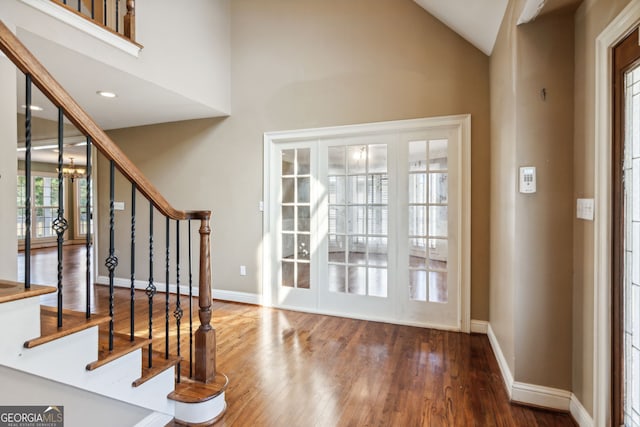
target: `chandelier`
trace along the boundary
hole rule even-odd
[[[73,183],[75,179],[84,177],[86,172],[84,168],[82,168],[75,166],[73,157],[70,157],[70,161],[69,165],[62,167],[62,174],[64,178],[69,178]]]

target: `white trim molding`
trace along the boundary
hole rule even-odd
[[[594,324],[593,397],[594,405],[593,424],[597,426],[607,426],[610,418],[611,360],[610,308],[611,304],[611,267],[612,263],[611,252],[612,239],[611,230],[611,150],[612,146],[611,97],[611,58],[612,48],[640,22],[640,0],[632,0],[628,5],[607,27],[597,38],[595,49],[596,66],[595,115],[595,191],[594,256]]]
[[[234,302],[255,305],[262,305],[261,297],[259,294],[242,292],[224,290],[216,289],[212,289],[213,299],[218,300]]]
[[[512,397],[514,380],[513,375],[509,367],[496,336],[495,335],[492,329],[491,324],[488,324],[487,332],[488,338],[499,366],[509,399],[513,398]]]
[[[569,412],[578,423],[580,427],[593,427],[593,421],[588,413],[576,396],[570,391],[549,387],[515,381],[512,373],[507,363],[498,341],[492,329],[490,324],[487,323],[487,334],[499,367],[510,400],[521,404]],[[477,324],[482,324],[481,321],[471,321]]]
[[[570,405],[570,412],[572,416],[577,423],[581,427],[594,427],[593,419],[586,409],[584,407],[575,394],[572,393]]]
[[[489,323],[488,321],[472,319],[470,325],[470,333],[487,334],[488,332]]]
[[[537,385],[519,382],[515,381],[512,387],[512,401],[529,405],[552,409],[569,412],[572,393],[568,391],[560,389]]]
[[[228,301],[256,305],[262,305],[261,297],[257,294],[251,293],[232,291],[217,289],[212,289],[212,297],[217,300]],[[131,280],[126,278],[116,277],[114,280],[114,286],[121,288],[130,288],[131,284]],[[148,281],[142,280],[134,280],[134,288],[137,290],[145,290],[148,285]],[[96,280],[96,284],[101,285],[109,285],[109,278],[106,276],[98,276]],[[154,282],[158,292],[165,292],[167,285],[163,282]],[[180,285],[180,292],[182,296],[187,296],[189,292],[188,285]],[[192,286],[192,295],[195,297],[199,296],[199,289],[197,285]],[[169,293],[176,293],[176,285],[170,283],[169,288]]]
[[[114,280],[114,286],[121,288],[130,288],[131,284],[131,279],[116,277]],[[143,280],[134,280],[134,288],[137,290],[145,290],[150,282]],[[96,284],[101,285],[109,285],[109,277],[100,275],[96,279]],[[166,292],[166,284],[163,282],[154,282],[157,292]],[[189,294],[189,287],[186,285],[180,285],[180,291],[181,295],[186,296]],[[192,286],[192,296],[199,296],[199,290],[197,285]],[[177,289],[176,285],[169,283],[169,293],[176,293]]]
[[[88,19],[84,18],[49,0],[20,0],[24,3],[68,25],[93,37],[134,57],[138,57],[141,50],[140,46],[127,40],[92,22]]]

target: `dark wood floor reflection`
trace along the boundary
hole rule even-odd
[[[219,301],[214,301],[213,323],[217,331],[218,346],[217,361],[219,370],[228,375],[230,383],[227,393],[228,412],[215,426],[285,426],[402,426],[575,426],[569,415],[510,405],[496,361],[486,335],[465,334],[308,314]],[[127,330],[128,289],[119,289],[116,294],[116,329]],[[141,292],[136,292],[136,328],[144,334],[147,319],[146,296]],[[84,308],[84,293],[68,290],[65,306]],[[107,308],[107,287],[99,286],[92,289],[96,296],[96,310]],[[154,321],[163,327],[164,295],[158,294]],[[188,337],[183,325],[182,344],[183,354],[189,350]],[[76,284],[67,282],[66,289],[85,284],[83,280]],[[187,298],[182,299],[183,308],[188,304]]]

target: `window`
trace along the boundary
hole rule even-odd
[[[31,185],[31,235],[32,239],[48,239],[58,237],[52,227],[53,220],[57,217],[58,211],[58,178],[41,173],[31,177],[31,183],[27,183],[24,175],[18,176],[17,185],[17,235],[18,239],[24,239],[26,231],[26,185]]]
[[[91,217],[91,211],[87,216],[87,209],[88,185],[86,178],[79,178],[74,181],[74,189],[75,195],[74,199],[75,207],[75,238],[85,237],[90,229]],[[92,200],[90,200],[90,207],[93,205]]]

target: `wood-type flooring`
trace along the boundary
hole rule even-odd
[[[317,426],[527,426],[576,426],[570,415],[510,404],[494,354],[486,335],[458,333],[317,315],[218,301],[213,302],[213,323],[217,333],[217,367],[231,379],[226,394],[228,409],[216,426],[272,426],[276,427]],[[65,248],[65,308],[83,310],[85,305],[83,249]],[[154,350],[164,351],[165,303],[164,293],[154,297]],[[115,329],[121,332],[129,331],[129,289],[117,289],[115,297]],[[40,284],[55,284],[56,270],[37,271],[52,263],[41,261],[47,255],[55,258],[55,250],[35,251],[32,274]],[[142,336],[148,333],[148,301],[144,292],[135,292],[135,330]],[[181,328],[182,372],[188,376],[188,298],[183,297],[181,303],[185,311]],[[108,306],[108,287],[91,285],[91,306],[94,311],[104,313]],[[175,321],[171,315],[171,353],[177,350]],[[56,297],[42,296],[43,304],[53,305]],[[193,299],[194,321],[197,327],[197,299]],[[175,295],[171,295],[170,312],[175,308]]]

